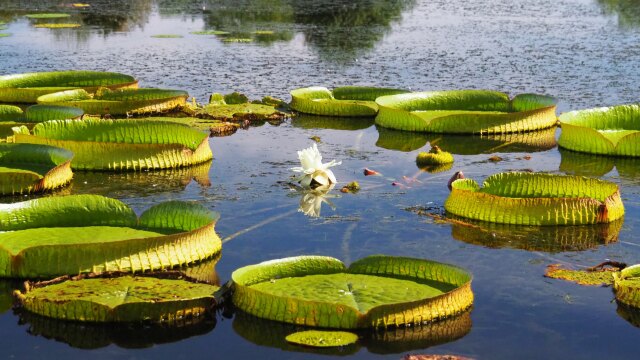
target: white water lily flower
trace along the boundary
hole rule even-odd
[[[314,186],[324,186],[336,183],[337,181],[332,171],[327,168],[341,164],[341,161],[337,161],[333,160],[325,164],[322,163],[322,157],[315,142],[312,147],[298,151],[298,156],[301,163],[300,167],[291,168],[291,170],[297,173],[303,173],[294,180],[298,181],[303,187],[308,188]]]

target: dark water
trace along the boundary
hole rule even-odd
[[[305,254],[329,255],[350,262],[370,254],[405,255],[458,264],[473,271],[476,300],[471,313],[434,327],[379,334],[363,333],[359,345],[328,354],[290,346],[280,340],[287,326],[235,315],[172,329],[80,326],[13,314],[9,307],[10,283],[0,283],[0,334],[1,356],[8,358],[222,358],[303,359],[342,355],[354,358],[398,358],[407,353],[451,353],[483,359],[531,358],[622,359],[637,357],[640,316],[616,307],[611,289],[582,287],[542,277],[546,265],[556,263],[591,266],[606,259],[640,263],[639,218],[640,206],[640,160],[593,157],[557,150],[554,131],[521,137],[484,138],[405,133],[376,128],[370,120],[299,117],[278,126],[266,124],[223,138],[211,138],[214,162],[195,169],[154,173],[122,174],[77,173],[71,186],[55,194],[97,193],[121,199],[140,212],[156,202],[172,199],[196,200],[222,214],[216,231],[227,240],[215,271],[223,283],[235,268],[269,259]],[[363,84],[424,90],[435,89],[490,88],[511,93],[534,92],[550,94],[560,98],[559,111],[637,101],[640,78],[640,2],[631,0],[399,1],[370,0],[338,1],[173,1],[144,0],[138,1],[84,1],[92,5],[85,9],[60,8],[61,1],[0,1],[0,21],[7,21],[10,37],[0,38],[0,74],[61,69],[89,69],[117,71],[136,75],[143,86],[185,89],[202,102],[213,92],[243,91],[251,98],[273,95],[288,99],[288,90],[301,86]],[[532,228],[481,225],[472,229],[436,222],[416,209],[442,213],[448,177],[458,169],[479,181],[498,171],[526,170],[598,176],[620,184],[627,212],[624,222],[604,227]],[[319,218],[297,212],[302,196],[286,184],[297,161],[296,151],[311,145],[310,136],[319,136],[325,161],[338,158],[344,162],[334,170],[341,185],[356,179],[363,188],[358,194],[344,194],[334,189],[327,197],[314,199],[321,207]],[[452,168],[430,173],[415,167],[416,152],[427,149],[430,142],[451,150],[457,159]],[[81,29],[37,29],[22,15],[36,11],[72,12],[69,22],[83,23]],[[253,38],[252,43],[225,43],[213,35],[194,35],[189,32],[214,29],[229,31],[234,37]],[[383,176],[363,177],[362,168],[377,169]],[[174,39],[151,38],[159,34],[183,35]],[[490,156],[500,155],[502,162],[488,162]],[[254,34],[267,29],[274,34]]]

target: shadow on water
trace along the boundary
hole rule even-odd
[[[555,133],[556,127],[533,132],[489,135],[456,135],[412,132],[389,129],[377,126],[379,137],[376,145],[384,149],[408,152],[420,149],[428,143],[432,146],[437,145],[443,150],[460,155],[469,155],[499,153],[516,153],[521,152],[526,153],[550,150],[556,146]]]
[[[287,351],[301,352],[330,355],[349,355],[357,353],[361,348],[366,348],[368,352],[378,354],[393,354],[422,349],[454,341],[463,337],[468,334],[472,326],[470,310],[455,317],[432,323],[409,327],[403,327],[386,329],[353,331],[359,334],[359,343],[339,348],[321,349],[306,347],[288,343],[285,338],[288,334],[309,329],[301,326],[261,319],[237,310],[233,320],[233,328],[236,333],[245,339],[257,345],[277,348]]]
[[[626,179],[633,181],[637,181],[640,171],[640,159],[628,157],[617,157],[582,153],[559,148],[561,156],[560,171],[568,174],[586,176],[593,176],[598,177],[603,176],[611,172],[615,167],[620,177]]]
[[[524,226],[483,222],[464,219],[463,221],[452,223],[451,233],[453,238],[470,244],[483,246],[491,248],[507,248],[531,251],[542,251],[552,253],[570,251],[581,251],[598,248],[598,246],[616,243],[623,225],[624,219],[620,219],[611,223],[603,224],[575,226]]]
[[[291,120],[291,125],[294,127],[306,129],[321,129],[344,130],[362,130],[371,127],[374,123],[374,118],[370,117],[337,117],[323,116],[304,114],[300,114]]]

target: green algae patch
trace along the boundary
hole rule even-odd
[[[288,342],[300,345],[314,347],[335,347],[344,346],[356,343],[358,340],[358,335],[350,332],[338,331],[324,331],[311,330],[307,331],[303,331],[294,333],[289,335],[285,338]]]
[[[611,269],[606,269],[598,271],[590,270],[575,270],[564,268],[558,264],[548,265],[545,273],[545,277],[569,281],[580,285],[595,286],[611,286],[614,282],[614,275],[615,271]]]
[[[36,288],[24,294],[18,292],[17,297],[24,309],[42,316],[65,320],[89,322],[132,322],[173,323],[188,318],[196,318],[206,315],[215,305],[214,293],[219,287],[206,284],[200,284],[179,280],[157,279],[149,277],[137,277],[126,276],[115,278],[85,279]]]
[[[470,287],[471,275],[464,270],[454,266],[426,260],[378,255],[365,258],[355,262],[348,268],[337,259],[318,256],[303,256],[270,261],[238,269],[232,275],[234,293],[233,302],[240,309],[253,315],[272,320],[308,326],[350,329],[359,328],[376,328],[421,323],[445,318],[462,312],[471,306],[474,298]]]

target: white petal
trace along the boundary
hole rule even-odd
[[[289,169],[292,171],[295,172],[304,172],[304,168],[300,167],[294,167]]]
[[[326,185],[330,184],[330,180],[325,171],[316,171],[318,172],[314,173],[313,180],[314,180],[321,185]]]
[[[332,184],[337,183],[337,180],[335,176],[331,170],[326,170],[325,172],[328,178],[329,182],[330,183]]]
[[[308,188],[310,185],[312,180],[312,176],[308,175],[305,175],[300,181],[301,186]]]

